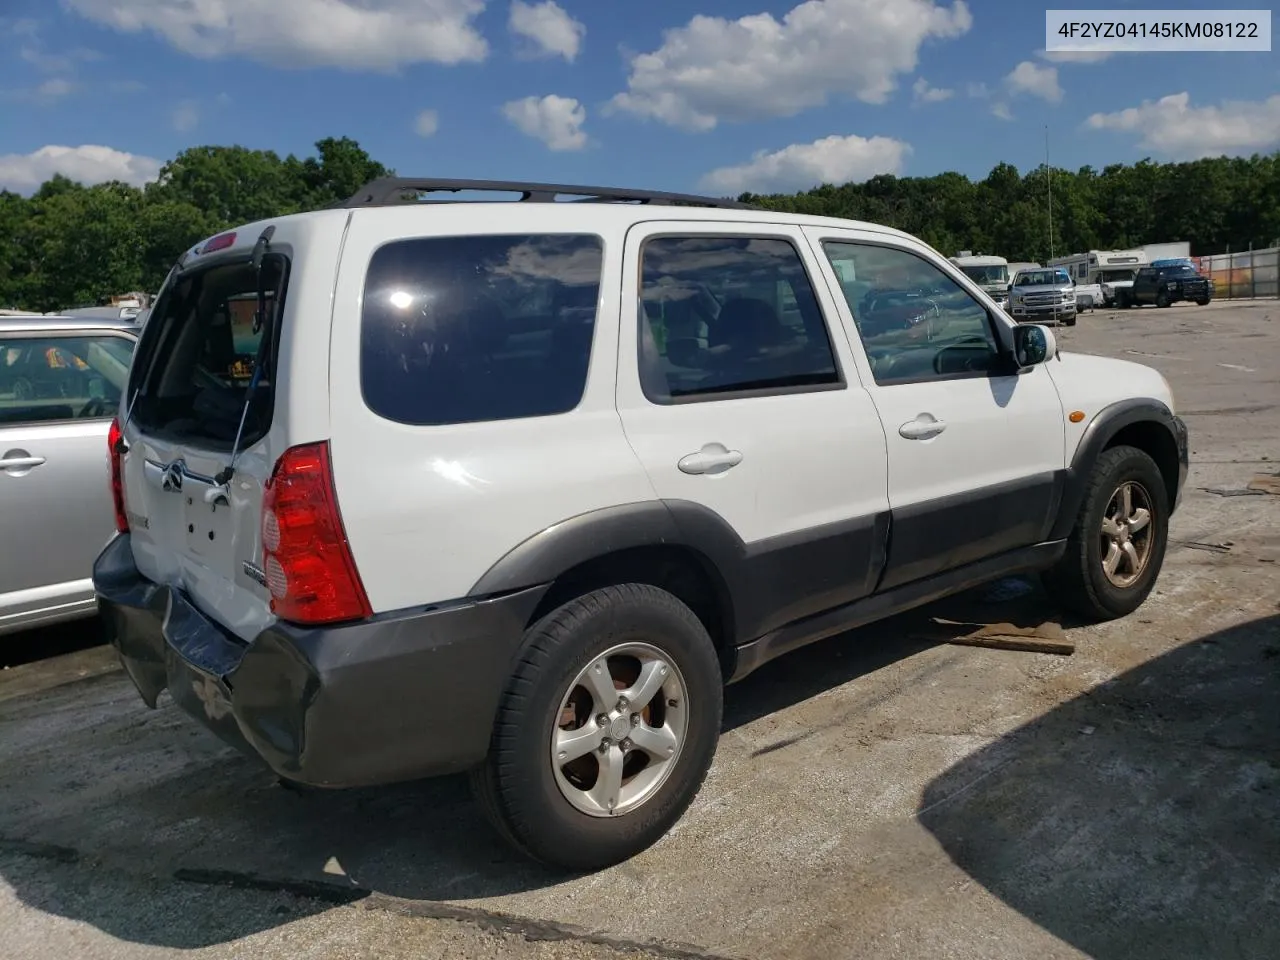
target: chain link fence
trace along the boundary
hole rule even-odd
[[[1218,299],[1280,298],[1280,246],[1265,249],[1209,255],[1191,258],[1201,274],[1212,279],[1215,286],[1214,296]]]

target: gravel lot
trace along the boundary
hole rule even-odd
[[[457,779],[347,794],[290,792],[167,704],[150,713],[101,648],[0,672],[0,926],[4,957],[191,958],[682,957],[1160,958],[1280,957],[1280,496],[1248,489],[1251,480],[1280,470],[1280,301],[1088,313],[1060,335],[1067,348],[1148,362],[1169,377],[1192,436],[1192,469],[1158,592],[1131,618],[1104,626],[1064,627],[1078,649],[1069,657],[948,645],[924,634],[923,612],[801,650],[729,690],[721,750],[702,796],[672,834],[635,861],[596,875],[566,879],[514,859],[484,825]],[[1044,621],[1057,615],[1035,591],[1005,602],[966,597],[931,613],[981,609],[988,620]]]

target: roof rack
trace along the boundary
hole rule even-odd
[[[520,202],[554,202],[559,195],[579,198],[575,202],[623,202],[739,209],[757,209],[735,200],[675,193],[575,185],[481,180],[400,178],[380,178],[365,184],[355,195],[330,205],[335,208],[348,208],[386,206],[408,203],[455,202],[451,200],[423,200],[423,194],[467,192],[521,193]]]

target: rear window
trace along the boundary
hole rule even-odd
[[[177,440],[191,438],[215,450],[233,444],[244,413],[242,448],[257,442],[269,430],[273,405],[274,367],[288,263],[281,255],[264,256],[260,273],[247,261],[219,264],[178,278],[167,288],[150,314],[140,344],[129,389],[137,394],[130,413],[131,421],[149,433]],[[251,383],[254,389],[247,413],[245,407]]]
[[[438,425],[546,416],[567,412],[579,404],[585,388],[597,308],[603,252],[603,240],[592,235],[507,235],[427,238],[394,242],[378,249],[372,257],[366,280],[361,333],[361,387],[366,405],[379,416],[409,425]]]

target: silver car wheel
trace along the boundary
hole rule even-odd
[[[687,691],[678,667],[665,653],[648,643],[633,642],[612,647],[585,665],[563,695],[551,737],[550,757],[557,785],[567,801],[580,812],[597,817],[618,816],[637,809],[658,791],[677,763],[684,745],[688,718]]]
[[[1109,582],[1119,588],[1129,587],[1138,580],[1146,569],[1153,552],[1152,521],[1153,508],[1150,495],[1143,485],[1135,481],[1126,481],[1117,488],[1110,499],[1101,523],[1101,561],[1104,574]]]

